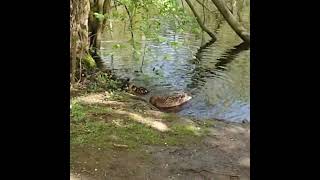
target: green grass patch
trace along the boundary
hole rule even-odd
[[[176,114],[170,113],[164,113],[161,118],[167,121],[167,122],[171,122],[178,119],[179,118]]]
[[[85,108],[81,105],[79,103],[71,102],[72,107],[71,110],[70,114],[71,120],[71,122],[80,122],[85,120],[86,114]]]
[[[135,149],[141,147],[144,145],[168,145],[166,146],[198,142],[199,138],[206,134],[206,126],[182,125],[175,125],[171,127],[171,131],[166,132],[162,132],[135,121],[125,116],[120,116],[110,108],[98,105],[86,105],[76,102],[72,102],[73,104],[71,111],[71,145],[92,145],[96,147],[112,147],[112,143],[128,145],[129,149]],[[173,114],[167,114],[166,117],[169,121],[178,117]],[[102,121],[106,115],[108,117],[108,121]]]
[[[127,93],[119,91],[113,91],[115,92],[110,92],[110,97],[108,97],[108,100],[119,101],[127,101],[131,98],[130,97]]]

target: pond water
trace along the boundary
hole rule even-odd
[[[153,95],[165,95],[180,91],[189,92],[193,97],[191,101],[186,104],[178,114],[185,116],[193,116],[199,118],[214,118],[227,121],[237,122],[250,121],[250,47],[242,42],[240,38],[235,34],[226,22],[222,20],[219,26],[212,25],[208,28],[217,28],[214,30],[218,40],[210,43],[210,39],[205,33],[204,38],[199,34],[187,33],[178,33],[174,31],[174,27],[167,23],[162,23],[162,30],[160,35],[167,40],[163,42],[143,37],[139,40],[140,46],[135,48],[140,50],[137,54],[130,42],[126,41],[130,38],[130,33],[123,28],[114,25],[114,29],[118,29],[112,33],[106,33],[102,46],[101,51],[103,61],[108,67],[112,67],[115,73],[120,76],[129,77],[134,84],[145,87],[152,92],[144,98],[148,98]]]

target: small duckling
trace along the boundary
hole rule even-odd
[[[149,93],[149,92],[146,88],[142,87],[138,87],[136,91],[140,93],[138,94],[143,94],[144,95]]]
[[[121,89],[124,90],[128,90],[129,85],[130,83],[129,84],[130,78],[122,78],[118,80],[121,82]]]
[[[142,87],[138,87],[132,84],[130,84],[127,89],[128,89],[128,91],[132,92],[139,95],[145,95],[149,93],[149,90],[145,89],[147,88]]]

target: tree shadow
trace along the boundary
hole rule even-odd
[[[109,110],[110,111],[102,113],[109,117],[107,117],[103,118],[106,120],[111,119],[115,119],[111,117],[121,117],[121,119],[133,120],[148,126],[162,132],[170,130],[168,126],[163,122],[162,121],[161,117],[151,116],[148,115],[131,108],[138,105],[140,110],[141,109],[145,111],[149,109],[147,106],[143,108],[141,108],[139,104],[141,102],[131,102],[129,99],[128,101],[124,100],[123,102],[108,100],[106,100],[104,95],[102,94],[92,94],[87,96],[79,98],[78,99],[77,101],[82,104],[95,106],[100,108],[102,107],[109,108]]]
[[[214,42],[210,41],[204,45],[200,47],[196,54],[196,59],[193,59],[192,63],[196,66],[194,70],[192,72],[193,75],[191,79],[191,83],[186,86],[190,88],[195,88],[201,86],[205,84],[207,78],[220,77],[219,73],[216,72],[219,71],[224,71],[229,70],[226,68],[228,64],[235,60],[239,53],[249,49],[250,48],[250,44],[245,42],[243,42],[229,49],[224,53],[223,52],[223,56],[217,59],[217,63],[215,64],[213,69],[208,68],[205,66],[201,64],[202,60],[203,53],[208,49],[214,44]]]

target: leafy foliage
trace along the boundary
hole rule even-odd
[[[103,21],[105,17],[104,15],[96,12],[95,11],[94,16],[98,21]]]

